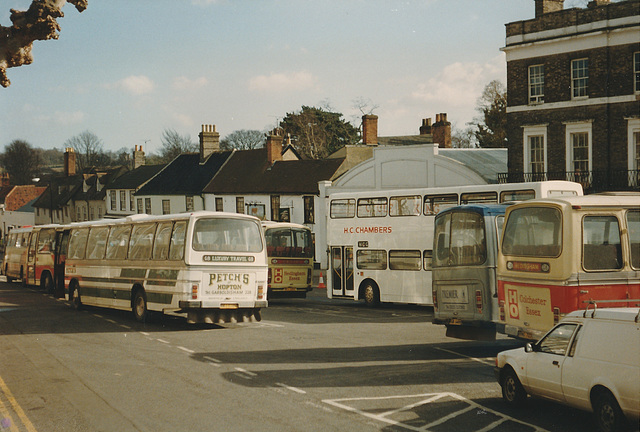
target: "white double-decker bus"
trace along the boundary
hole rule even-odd
[[[260,309],[267,306],[267,266],[265,240],[259,220],[251,216],[229,213],[200,211],[192,213],[159,216],[137,215],[115,220],[106,220],[71,224],[64,272],[66,297],[76,309],[84,304],[117,309],[131,310],[138,321],[145,321],[149,311],[186,314],[189,323],[215,323],[260,320]]]
[[[584,194],[581,185],[577,183],[564,181],[538,182],[430,188],[416,188],[392,190],[377,190],[333,193],[329,195],[327,229],[329,261],[327,292],[329,298],[344,298],[364,301],[367,305],[374,306],[381,302],[390,302],[432,305],[432,274],[431,267],[433,252],[434,217],[439,211],[462,204],[485,204],[521,201],[536,198]]]

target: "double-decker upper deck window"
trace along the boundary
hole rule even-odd
[[[333,199],[330,204],[330,217],[333,219],[347,218],[351,218],[355,217],[355,199]]]
[[[500,194],[500,203],[516,201],[524,201],[536,198],[535,197],[535,190],[515,190],[513,191],[502,191]]]
[[[544,65],[535,65],[529,67],[529,103],[531,104],[544,103]]]
[[[376,217],[383,217],[387,216],[387,199],[383,197],[378,198],[366,198],[358,199],[357,208],[357,216],[361,218]]]
[[[588,97],[588,80],[589,76],[588,63],[588,59],[579,59],[577,60],[573,60],[571,64],[572,82],[572,97],[577,98]]]
[[[421,197],[418,195],[414,195],[410,196],[401,196],[391,197],[389,200],[389,212],[390,216],[417,216],[421,214]]]
[[[458,198],[457,194],[447,194],[445,195],[433,195],[424,197],[424,209],[423,211],[425,215],[434,215],[445,209],[458,205]]]
[[[465,193],[461,194],[460,201],[461,204],[475,204],[473,203],[482,204],[497,204],[497,192],[480,192],[478,193]]]

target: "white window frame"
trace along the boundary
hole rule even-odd
[[[634,91],[636,94],[640,93],[640,51],[636,52],[634,52],[633,57],[634,73],[633,77],[634,83]]]
[[[628,170],[630,171],[640,169],[640,167],[636,165],[635,154],[635,150],[634,133],[640,133],[640,118],[627,118],[628,141]]]
[[[528,81],[529,103],[531,105],[544,103],[544,97],[545,75],[545,68],[544,64],[537,64],[529,66],[528,71]],[[542,68],[542,77],[541,82],[532,83],[532,68]],[[537,86],[541,86],[543,92],[539,95],[532,95],[532,89]]]
[[[580,58],[578,59],[573,59],[571,62],[571,98],[575,100],[586,99],[588,98],[589,86],[589,69],[590,63],[588,58]],[[580,77],[578,78],[574,77],[574,66],[577,62],[581,62],[586,60],[586,77]],[[576,87],[575,85],[577,80],[582,80],[586,80],[585,91],[585,95],[580,95],[576,96],[575,93]]]
[[[171,214],[171,206],[170,199],[162,199],[161,203],[162,205],[162,215]]]
[[[574,172],[573,147],[571,140],[571,135],[578,133],[587,133],[588,153],[588,175],[593,171],[592,142],[592,121],[588,121],[584,122],[565,123],[565,139],[566,159],[565,172]]]
[[[542,125],[528,126],[523,126],[523,173],[533,172],[531,169],[531,156],[530,158],[531,151],[529,143],[529,137],[536,136],[543,136],[544,165],[544,173],[548,172],[548,153],[547,124]]]

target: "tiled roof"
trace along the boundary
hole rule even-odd
[[[221,167],[233,152],[231,151],[219,151],[213,153],[201,164],[199,153],[191,153],[183,154],[177,157],[147,183],[137,191],[136,195],[193,195],[200,194],[209,181],[213,178]]]
[[[165,164],[160,164],[158,165],[143,165],[122,175],[106,186],[106,189],[136,189],[153,177],[165,167]]]
[[[217,194],[269,194],[273,193],[282,194],[318,194],[318,180],[329,180],[341,165],[344,159],[307,160],[289,161],[277,161],[272,166],[268,166],[266,149],[236,151],[224,166],[208,185],[204,188],[203,192]]]

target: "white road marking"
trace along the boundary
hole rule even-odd
[[[196,352],[192,350],[185,347],[179,346],[177,346],[177,348],[188,353],[192,353]]]
[[[531,427],[534,432],[547,432],[546,430],[535,425],[524,422],[499,412],[480,405],[455,393],[445,392],[443,393],[417,394],[415,395],[400,395],[381,397],[345,398],[341,399],[323,400],[323,402],[338,408],[364,416],[381,422],[419,432],[427,432],[433,427],[444,423],[456,417],[475,409],[479,412],[490,413],[499,418],[498,420],[477,431],[478,432],[487,432],[492,430],[506,421],[511,421],[526,426]],[[414,418],[411,425],[389,418],[395,414],[408,411],[419,406],[437,402],[444,398],[451,398],[467,404],[469,406],[441,418],[428,424],[417,426]],[[406,399],[408,398],[418,398],[417,402],[406,405],[387,411],[374,413],[359,409],[352,406],[348,403],[356,403],[364,401],[377,401],[397,399]]]
[[[247,375],[253,377],[257,376],[257,374],[246,370],[238,367],[236,367],[235,370],[242,373]]]
[[[480,363],[485,364],[492,366],[494,366],[494,362],[493,361],[485,360],[473,357],[467,356],[463,354],[454,351],[448,350],[443,348],[435,347],[435,349],[452,354],[472,360]]]
[[[303,390],[295,387],[289,386],[285,384],[281,383],[275,383],[276,385],[287,389],[300,394],[306,394],[306,391]]]

